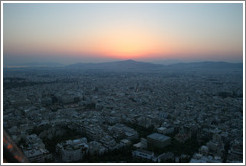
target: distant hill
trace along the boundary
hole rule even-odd
[[[68,65],[67,66],[57,63],[29,63],[23,64],[16,66],[10,67],[12,66],[8,66],[9,69],[12,68],[33,69],[39,69],[41,70],[48,69],[54,70],[55,68],[59,69],[70,70],[74,70],[81,71],[79,70],[102,71],[127,72],[161,72],[165,71],[169,72],[178,71],[180,72],[185,71],[189,72],[196,71],[203,71],[207,72],[216,71],[223,71],[227,70],[234,71],[243,71],[243,63],[239,63],[217,62],[213,62],[209,61],[203,62],[181,63],[171,64],[169,65],[157,64],[145,62],[136,61],[129,59],[129,60],[109,62],[99,63],[79,63]]]
[[[243,63],[234,63],[222,62],[218,62],[207,61],[203,62],[199,62],[185,63],[180,63],[169,65],[169,67],[180,68],[184,69],[191,68],[198,68],[202,69],[200,68],[209,69],[220,69],[237,68],[243,68]]]
[[[131,60],[127,60],[123,61],[108,62],[102,63],[78,63],[67,66],[67,68],[72,69],[88,69],[101,70],[122,71],[162,71],[166,70],[170,71],[174,70],[188,70],[186,71],[193,70],[205,70],[203,71],[210,70],[215,70],[236,69],[243,69],[243,63],[237,63],[217,62],[212,62],[208,61],[204,62],[181,63],[179,63],[168,65],[154,64],[152,63],[142,62]]]
[[[123,61],[108,62],[100,63],[78,63],[67,66],[68,68],[73,69],[71,68],[78,69],[91,69],[104,70],[121,71],[130,70],[134,71],[139,70],[148,70],[159,69],[165,66],[163,65],[155,64],[143,62],[140,62],[132,60],[127,60]]]
[[[63,67],[64,65],[59,63],[51,62],[42,63],[40,62],[34,62],[32,63],[27,63],[15,64],[4,66],[6,69],[6,67],[11,68],[23,68],[38,67]]]

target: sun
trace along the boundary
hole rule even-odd
[[[131,59],[138,58],[145,55],[158,51],[156,47],[155,42],[149,37],[139,33],[127,32],[127,33],[123,31],[116,34],[114,34],[108,35],[106,40],[101,42],[100,46],[100,50],[104,55],[108,55],[108,56],[117,58],[122,59]]]

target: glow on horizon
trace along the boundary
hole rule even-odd
[[[30,57],[33,61],[42,60],[67,61],[66,59],[73,61],[89,59],[129,59],[146,59],[150,60],[159,59],[198,59],[233,61],[242,61],[243,57],[243,4],[135,4],[48,4],[6,4],[3,5],[3,43],[4,63],[10,63],[16,61],[26,61]]]

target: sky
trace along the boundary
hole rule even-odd
[[[190,61],[212,61],[243,62],[243,4],[235,3],[74,3],[3,3],[3,61],[4,65],[10,65],[37,62],[53,62],[65,64],[69,64],[81,62],[101,62],[132,59],[141,61],[162,63],[160,62],[176,60],[189,62]]]

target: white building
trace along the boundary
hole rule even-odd
[[[133,157],[137,157],[145,159],[152,160],[154,157],[154,153],[153,152],[141,149],[139,149],[134,151],[133,150],[132,155]]]
[[[76,161],[83,159],[84,155],[88,153],[89,145],[88,147],[86,138],[81,138],[83,139],[67,140],[66,142],[57,144],[56,148],[56,152],[60,155],[61,159],[65,162],[69,162]]]
[[[25,155],[31,163],[32,162],[36,162],[40,163],[43,162],[47,162],[47,161],[52,159],[52,155],[50,154],[48,150],[40,148],[41,149],[35,148],[37,149],[23,149],[23,151]]]
[[[148,146],[150,147],[163,148],[167,146],[171,143],[171,138],[162,134],[157,133],[153,133],[147,136],[147,138]]]

